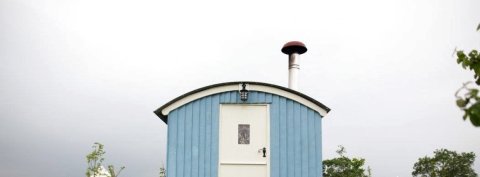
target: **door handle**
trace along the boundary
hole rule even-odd
[[[267,150],[266,147],[264,147],[260,149],[259,148],[258,153],[263,153],[263,156],[261,157],[266,157]]]
[[[263,157],[266,157],[266,151],[267,153],[266,147],[263,147],[262,151],[263,153]]]

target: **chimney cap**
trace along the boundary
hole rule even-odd
[[[305,44],[299,41],[291,41],[287,43],[286,43],[281,50],[284,54],[288,54],[289,55],[293,53],[303,54],[304,53],[307,51]]]

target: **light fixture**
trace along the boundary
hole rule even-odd
[[[241,101],[247,101],[248,97],[248,90],[246,88],[246,83],[242,83],[242,89],[240,90],[239,91]]]

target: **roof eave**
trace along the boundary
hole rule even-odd
[[[328,113],[331,109],[326,106],[318,101],[304,94],[294,90],[284,87],[272,84],[259,82],[245,81],[237,81],[235,82],[227,82],[215,84],[199,88],[192,91],[186,93],[168,102],[159,108],[154,111],[154,112],[161,120],[167,124],[168,124],[168,115],[163,115],[162,110],[172,104],[192,94],[203,91],[208,89],[222,86],[227,85],[246,83],[247,84],[253,84],[267,86],[272,87],[286,91],[297,95],[317,105],[323,109]]]
[[[154,112],[165,124],[169,124],[167,123],[168,121],[168,116],[164,115],[161,113],[161,109],[160,108],[154,111]]]

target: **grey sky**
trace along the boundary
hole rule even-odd
[[[452,52],[455,48],[464,49],[480,48],[480,33],[474,31],[480,20],[480,0],[461,0],[427,1],[409,0],[387,1],[382,0],[350,1],[268,1],[248,0],[231,2],[206,0],[156,1],[125,1],[1,0],[0,5],[0,163],[0,176],[21,177],[51,177],[84,176],[86,165],[84,156],[91,150],[91,145],[97,141],[106,145],[106,162],[127,167],[121,176],[156,177],[165,155],[166,127],[151,111],[179,95],[194,89],[219,82],[243,80],[260,81],[287,86],[287,56],[280,52],[281,45],[290,40],[302,40],[310,50],[301,57],[300,91],[319,100],[334,110],[323,120],[323,158],[333,158],[338,144],[347,147],[347,155],[365,157],[375,177],[409,176],[418,157],[431,154],[437,147],[460,151],[473,151],[480,157],[480,130],[461,120],[462,113],[455,106],[453,94],[461,83],[472,79],[472,73],[461,69],[455,62]],[[475,171],[480,174],[480,159],[476,158]]]

